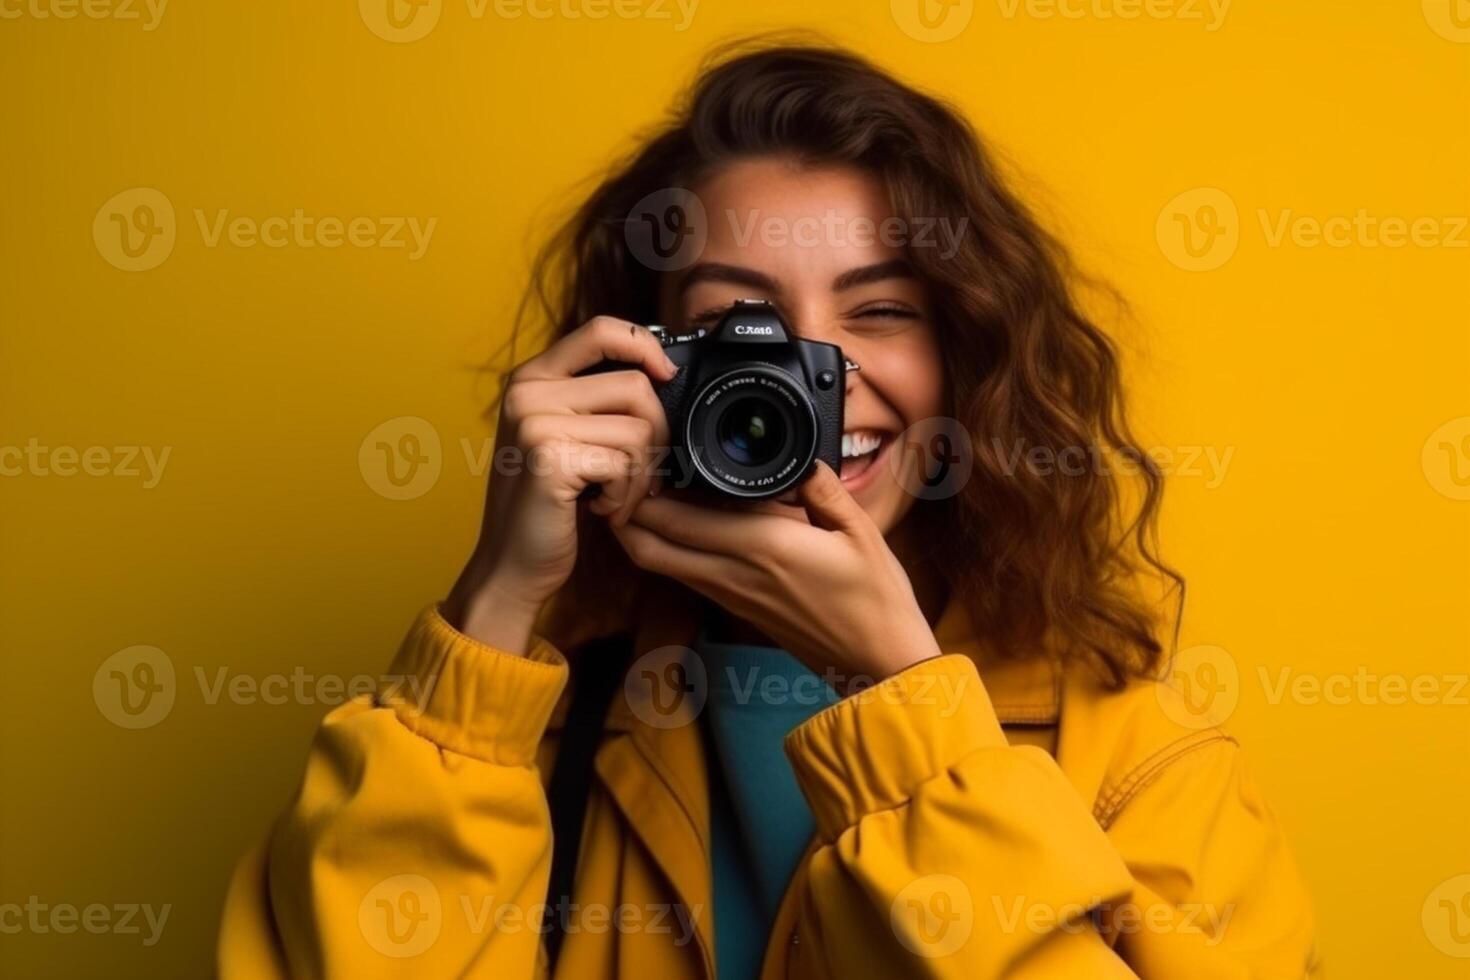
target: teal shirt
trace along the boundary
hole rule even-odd
[[[790,731],[839,698],[823,680],[786,651],[770,647],[713,643],[701,632],[695,646],[706,667],[709,691],[703,720],[710,775],[713,906],[718,980],[756,980],[775,915],[790,879],[813,834],[815,824],[783,750],[783,740]]]

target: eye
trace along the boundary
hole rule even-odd
[[[876,317],[894,317],[905,320],[918,320],[920,315],[904,306],[871,306],[852,315],[858,319],[876,319]]]
[[[880,323],[884,321],[911,321],[919,319],[918,312],[909,307],[890,303],[880,303],[863,308],[849,315],[851,319]]]
[[[691,329],[703,326],[707,327],[715,323],[732,308],[733,302],[709,308],[691,316],[686,320],[687,326]]]

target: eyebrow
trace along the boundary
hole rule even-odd
[[[775,294],[781,290],[774,279],[753,269],[721,263],[699,263],[686,270],[676,290],[680,295],[700,282],[721,282],[753,288]],[[897,278],[915,279],[915,271],[905,259],[893,259],[887,261],[850,269],[837,276],[832,283],[832,291],[839,292],[880,281]]]
[[[753,269],[720,263],[697,263],[685,272],[676,290],[681,294],[700,282],[720,282],[749,287],[771,293],[779,292],[777,282],[768,276]]]
[[[848,270],[836,277],[832,284],[833,291],[839,292],[860,286],[890,279],[900,278],[909,279],[915,278],[915,273],[911,265],[904,259],[899,258]]]

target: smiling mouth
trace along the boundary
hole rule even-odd
[[[892,440],[892,434],[875,430],[859,429],[843,433],[841,450],[842,458],[841,479],[845,483],[857,482],[874,464],[883,451]]]

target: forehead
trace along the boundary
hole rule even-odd
[[[704,207],[709,230],[701,259],[752,267],[786,279],[808,276],[830,276],[850,268],[903,257],[903,250],[882,235],[883,223],[894,215],[882,181],[858,168],[839,166],[802,166],[788,159],[759,158],[731,163],[694,189]]]

